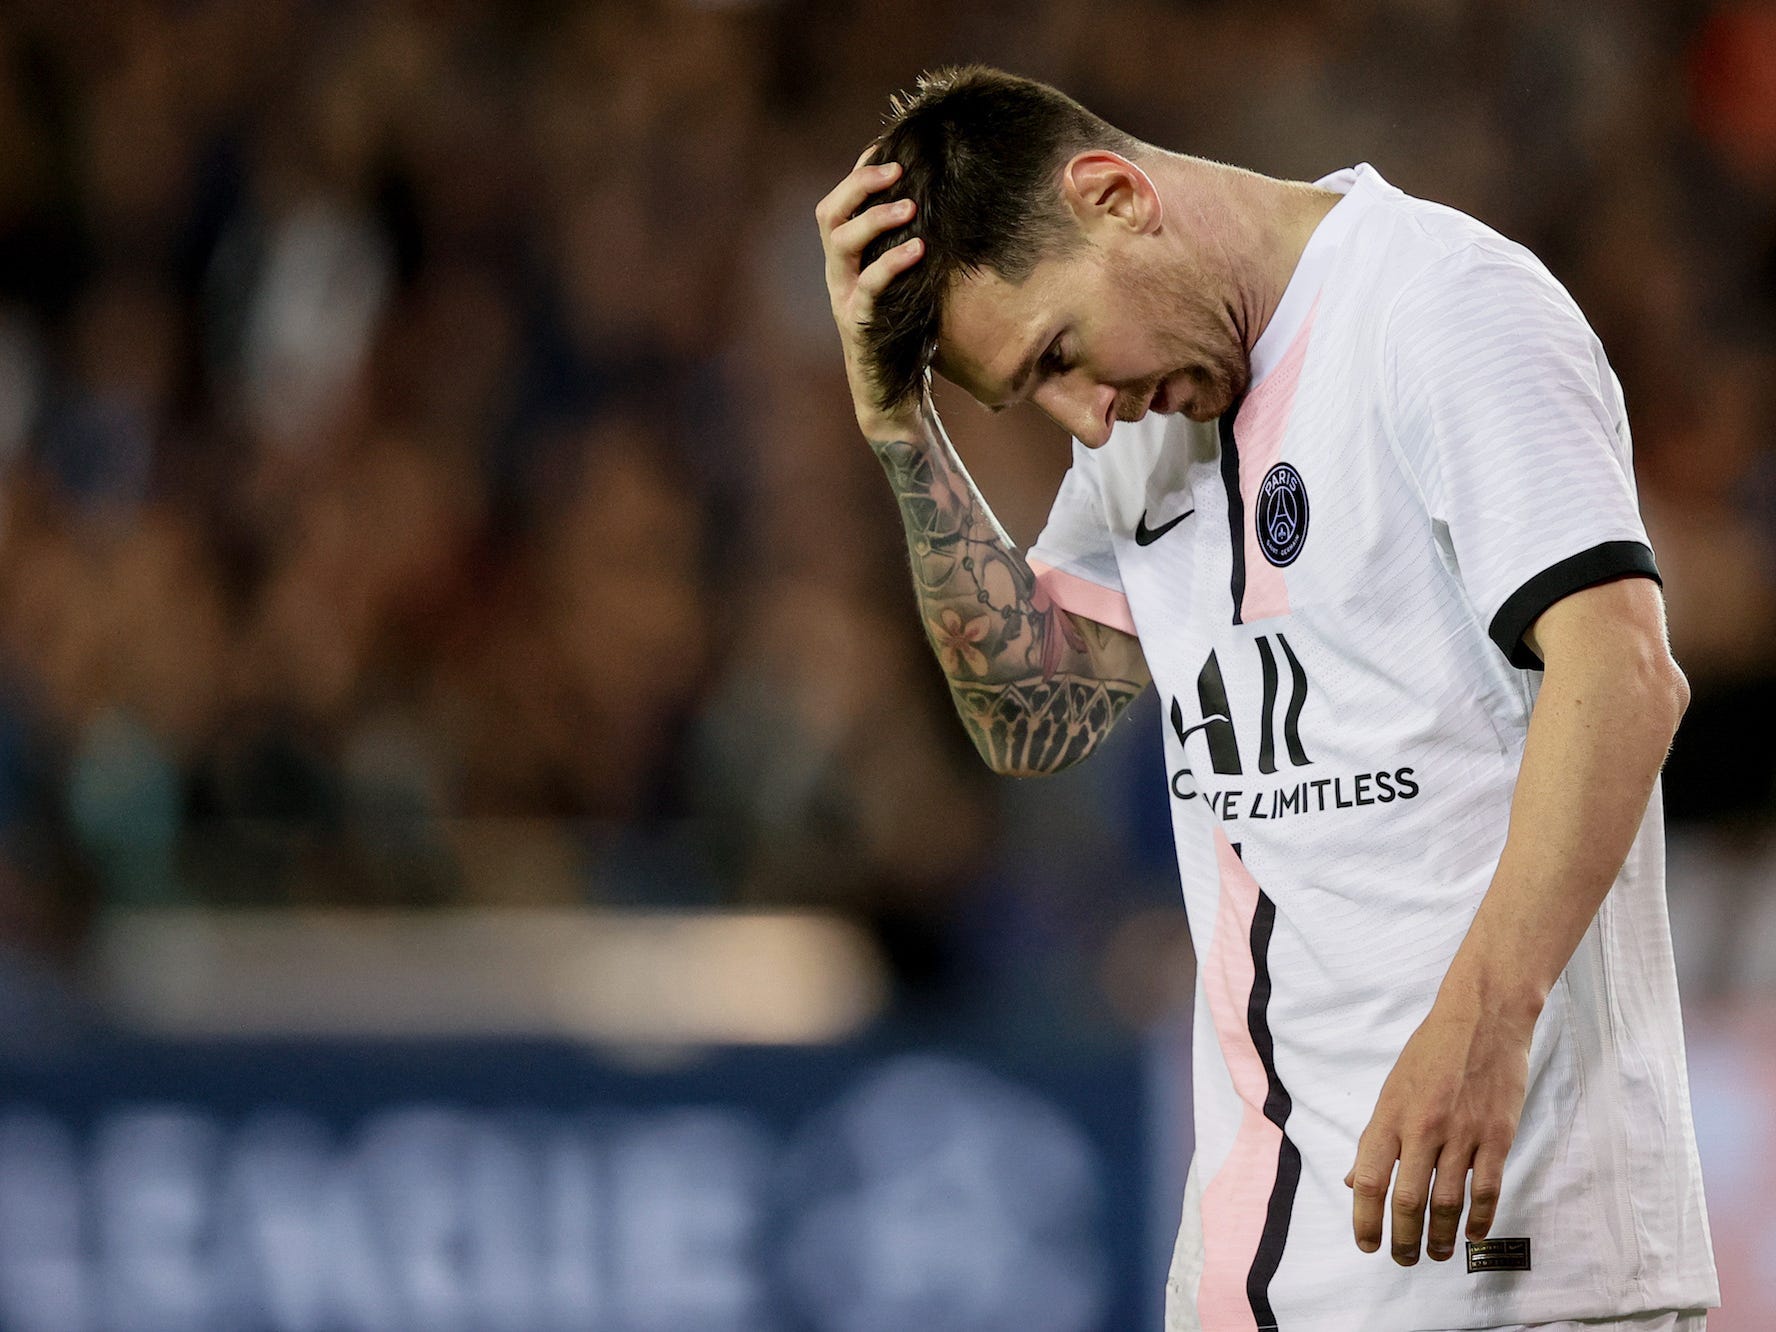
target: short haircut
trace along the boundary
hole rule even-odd
[[[1078,152],[1102,148],[1133,158],[1146,146],[1051,86],[982,65],[945,68],[922,75],[913,90],[897,94],[869,161],[901,163],[902,173],[887,190],[867,198],[861,209],[908,196],[918,205],[912,222],[876,238],[860,257],[864,268],[887,250],[916,236],[925,242],[921,261],[889,283],[863,332],[863,346],[879,408],[892,411],[918,396],[936,348],[945,298],[957,280],[991,270],[1012,285],[1023,282],[1043,258],[1065,254],[1081,243],[1080,231],[1064,203],[1059,181],[1065,164]]]

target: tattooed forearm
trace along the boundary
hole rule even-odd
[[[1131,654],[1106,651],[1117,632],[1074,619],[1043,595],[1027,563],[998,524],[933,417],[927,416],[929,439],[871,441],[900,504],[921,618],[928,638],[949,681],[961,719],[984,758],[996,771],[1024,775],[1054,772],[1081,760],[1094,748],[1146,683],[1145,668],[1104,670],[1106,664]]]
[[[1108,681],[1063,674],[1053,679],[995,685],[966,683],[951,677],[951,688],[965,727],[995,770],[1023,774],[1056,772],[1086,757],[1144,686],[1129,681]]]

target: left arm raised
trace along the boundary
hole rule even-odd
[[[1400,1162],[1391,1207],[1393,1258],[1406,1266],[1418,1259],[1427,1200],[1430,1205],[1429,1253],[1438,1261],[1452,1256],[1468,1170],[1473,1173],[1466,1237],[1484,1239],[1497,1206],[1504,1158],[1515,1135],[1526,1092],[1529,1045],[1536,1018],[1626,860],[1690,693],[1668,650],[1661,593],[1648,578],[1628,578],[1583,589],[1555,603],[1537,619],[1523,640],[1545,663],[1545,679],[1532,713],[1500,863],[1426,1019],[1408,1043],[1382,1091],[1347,1183],[1353,1188],[1353,1223],[1358,1247],[1370,1253],[1380,1246],[1383,1210],[1394,1162]]]

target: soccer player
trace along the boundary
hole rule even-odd
[[[900,501],[921,617],[967,730],[997,772],[1047,774],[1087,757],[1151,678],[1162,694],[1175,843],[1198,956],[1194,1053],[1196,1145],[1168,1290],[1167,1328],[1230,1332],[1576,1327],[1695,1332],[1718,1297],[1693,1136],[1664,890],[1657,776],[1689,692],[1668,651],[1657,569],[1638,515],[1622,394],[1597,339],[1567,293],[1532,254],[1461,213],[1405,195],[1365,164],[1310,184],[1279,181],[1139,143],[1048,86],[977,67],[934,74],[894,102],[888,129],[816,210],[857,419]],[[1020,554],[969,480],[924,391],[933,370],[994,410],[1029,401],[1076,436],[1072,464],[1037,546]]]

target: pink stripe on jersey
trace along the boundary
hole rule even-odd
[[[1317,310],[1317,296],[1291,343],[1272,371],[1251,389],[1240,408],[1234,424],[1234,437],[1239,449],[1240,487],[1248,523],[1245,533],[1245,590],[1240,611],[1243,623],[1288,614],[1290,607],[1284,570],[1268,562],[1257,541],[1258,492],[1264,476],[1279,462]]]
[[[1241,1120],[1230,1152],[1203,1192],[1201,1208],[1204,1259],[1197,1301],[1201,1326],[1221,1332],[1255,1332],[1258,1325],[1245,1286],[1263,1235],[1270,1197],[1275,1183],[1282,1131],[1262,1113],[1270,1084],[1247,1021],[1254,976],[1251,931],[1260,889],[1219,825],[1213,831],[1219,882],[1219,900],[1212,947],[1203,965],[1203,986],[1220,1046],[1241,1106]]]
[[[1086,618],[1133,635],[1138,635],[1127,598],[1121,593],[1035,560],[1030,560],[1029,564],[1038,586],[1049,599],[1064,609]]]

